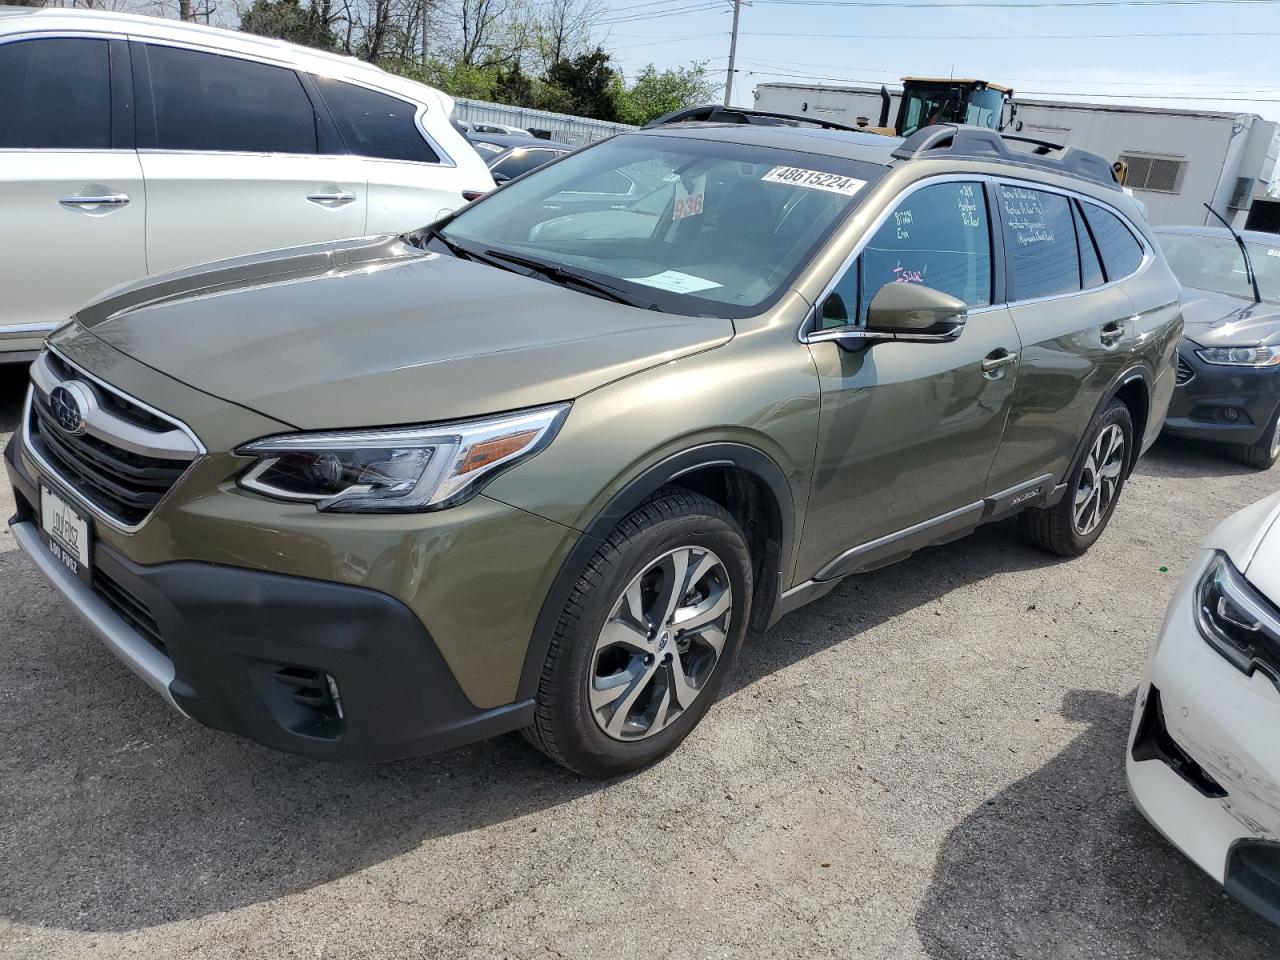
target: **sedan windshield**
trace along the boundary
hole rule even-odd
[[[1172,271],[1183,286],[1236,296],[1253,301],[1253,292],[1246,272],[1244,259],[1235,240],[1228,236],[1206,236],[1170,233],[1157,236]],[[1280,235],[1273,245],[1245,240],[1263,301],[1280,304]]]
[[[503,253],[557,268],[539,274],[559,282],[579,275],[667,311],[730,318],[756,314],[775,302],[832,231],[886,169],[882,166],[813,154],[667,135],[622,135],[536,171],[456,215],[442,233],[457,249],[484,258]]]

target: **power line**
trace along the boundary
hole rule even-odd
[[[1069,40],[1074,39],[1127,39],[1174,38],[1197,39],[1209,37],[1280,37],[1280,33],[1251,31],[1233,31],[1229,32],[1125,33],[1099,34],[1005,34],[972,35],[948,34],[945,38],[948,42],[958,40],[996,40],[1008,42],[1031,39]],[[876,35],[872,34],[836,34],[825,32],[786,32],[742,31],[741,36],[814,38],[876,40],[911,40],[918,41],[922,39],[919,34]]]
[[[1159,7],[1213,5],[1255,5],[1273,3],[1275,0],[1012,0],[1008,2],[992,2],[988,0],[962,0],[958,2],[939,2],[935,0],[840,0],[756,0],[763,4],[784,5],[854,7],[858,8],[965,9],[979,8],[994,9],[1065,8],[1123,7]]]
[[[708,11],[723,11],[723,7],[718,3],[703,2],[690,6],[680,7],[631,16],[626,16],[613,19],[597,21],[597,25],[603,26],[624,23],[636,22],[661,18],[672,15],[694,13]]]

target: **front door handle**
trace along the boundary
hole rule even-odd
[[[75,195],[61,198],[58,202],[62,205],[71,207],[96,205],[121,206],[128,204],[131,198],[127,194],[119,193],[85,196]]]
[[[1003,375],[1002,371],[1004,367],[1017,363],[1018,354],[1002,348],[991,353],[983,360],[981,365],[983,373],[988,379],[994,379]]]
[[[306,195],[306,199],[317,204],[328,205],[344,205],[356,200],[355,194],[347,192],[342,192],[322,193],[319,192]]]
[[[1103,325],[1100,329],[1100,341],[1105,346],[1114,346],[1125,335],[1121,324],[1117,321],[1113,321]]]

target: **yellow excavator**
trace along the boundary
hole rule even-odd
[[[975,125],[999,131],[1015,125],[1017,108],[1011,88],[983,80],[948,78],[907,77],[902,79],[903,89],[900,97],[896,119],[890,124],[891,97],[886,87],[881,88],[882,107],[878,126],[866,126],[867,131],[906,138],[922,127],[942,123]]]

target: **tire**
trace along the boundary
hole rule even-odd
[[[1230,456],[1239,462],[1258,469],[1267,469],[1274,465],[1280,453],[1280,408],[1273,415],[1259,440],[1254,444],[1246,446],[1232,446],[1227,448]]]
[[[1087,551],[1105,529],[1122,491],[1133,459],[1134,433],[1131,414],[1122,401],[1113,400],[1093,423],[1081,455],[1068,477],[1066,492],[1058,503],[1049,507],[1028,509],[1020,515],[1021,532],[1026,540],[1044,550],[1062,556],[1078,556]],[[1118,451],[1107,441],[1116,438],[1117,430],[1123,445]],[[1102,460],[1101,479],[1095,459],[1100,456]],[[1078,516],[1078,509],[1084,509],[1083,523]]]
[[[593,556],[575,585],[552,637],[536,693],[534,722],[522,732],[532,744],[556,762],[583,776],[608,777],[639,769],[669,754],[693,729],[716,698],[745,635],[753,588],[751,557],[743,533],[731,515],[711,499],[679,488],[665,487],[625,518]],[[679,596],[671,597],[670,584],[683,583]],[[683,630],[676,624],[698,624],[707,620],[699,629]]]

